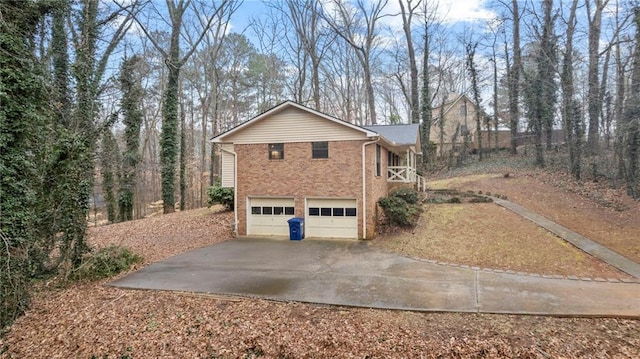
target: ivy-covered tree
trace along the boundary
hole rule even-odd
[[[62,201],[59,205],[60,217],[59,225],[61,258],[71,268],[76,268],[81,265],[83,256],[89,249],[86,239],[87,220],[93,188],[94,157],[97,151],[97,145],[100,134],[112,124],[108,123],[99,123],[97,119],[102,82],[110,56],[126,32],[131,23],[130,18],[119,18],[116,12],[102,16],[99,10],[100,1],[96,0],[82,0],[72,7],[73,14],[68,15],[73,20],[72,43],[75,53],[75,60],[70,68],[75,88],[75,107],[69,121],[62,124],[56,134],[57,140],[54,146],[54,154],[53,163],[59,175],[55,180],[55,191],[60,191]],[[108,39],[104,39],[103,31],[114,19],[119,19],[119,24]],[[98,46],[98,42],[104,40],[105,46]]]
[[[480,106],[480,92],[479,88],[477,70],[474,58],[477,46],[477,42],[475,43],[469,42],[466,47],[467,57],[467,69],[471,78],[471,83],[474,101],[478,109],[475,113],[476,121],[476,130],[478,149],[479,156],[479,160],[482,161],[483,157],[482,130],[481,125],[482,111],[479,110]]]
[[[102,139],[101,165],[103,182],[102,183],[103,193],[107,208],[107,220],[112,223],[117,220],[117,210],[118,206],[116,200],[116,196],[115,192],[117,184],[119,151],[116,139],[110,128],[104,132]],[[113,114],[112,116],[117,116],[117,114]]]
[[[557,48],[554,32],[553,0],[544,0],[542,4],[544,13],[543,23],[541,25],[541,32],[536,27],[536,32],[539,40],[534,44],[532,69],[524,72],[526,83],[524,87],[524,97],[530,126],[533,132],[536,157],[535,163],[542,168],[545,164],[543,138],[546,134],[547,149],[551,147],[553,125],[558,86],[555,79],[557,64]]]
[[[584,129],[582,117],[579,104],[575,97],[573,64],[574,54],[573,39],[577,24],[576,11],[578,4],[578,0],[572,0],[569,13],[569,18],[566,22],[564,53],[562,59],[562,63],[560,75],[560,87],[562,95],[561,112],[564,127],[569,151],[569,168],[572,174],[576,179],[580,179],[581,175],[581,158]]]
[[[629,91],[629,97],[626,103],[621,126],[624,132],[624,142],[626,162],[625,165],[627,188],[629,195],[635,198],[640,198],[640,7],[634,7],[634,23],[636,27],[635,44],[632,67],[631,84]]]
[[[139,146],[140,148],[140,134],[143,117],[141,106],[143,91],[137,69],[141,59],[137,55],[124,60],[121,68],[120,85],[123,95],[121,103],[121,108],[123,115],[125,146],[122,158],[122,166],[118,199],[119,215],[119,221],[127,221],[133,219],[134,190],[136,181],[137,166],[140,161]]]
[[[47,101],[42,68],[34,56],[33,41],[38,22],[44,17],[44,9],[39,2],[0,1],[0,267],[0,329],[10,323],[27,308],[29,299],[28,280],[30,265],[29,255],[38,244],[37,227],[39,216],[37,209],[38,197],[42,189],[42,183],[40,163],[43,155],[42,145],[46,130]]]

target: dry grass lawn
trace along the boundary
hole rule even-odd
[[[431,188],[447,188],[452,189],[505,195],[511,200],[619,253],[636,262],[640,262],[640,202],[632,200],[624,194],[624,190],[615,190],[604,188],[593,182],[576,183],[567,176],[555,173],[511,172],[507,179],[500,173],[463,176],[439,180],[430,183]]]
[[[581,251],[546,230],[502,207],[492,203],[464,203],[460,204],[427,204],[419,225],[413,230],[388,235],[375,239],[374,243],[392,251],[414,257],[430,259],[449,263],[464,264],[484,268],[499,269],[542,274],[599,278],[632,278],[627,275]]]

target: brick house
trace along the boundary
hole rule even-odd
[[[478,148],[477,138],[476,113],[481,112],[483,148],[506,148],[510,145],[510,131],[500,131],[498,135],[498,141],[497,145],[492,131],[491,141],[488,141],[485,122],[488,115],[467,96],[463,94],[459,94],[451,93],[443,104],[433,108],[432,113],[433,120],[430,135],[430,142],[434,143],[437,147],[436,152],[439,155],[449,155],[453,150],[453,154],[459,154],[463,147],[466,135],[468,140],[468,150],[474,150]],[[493,120],[491,120],[490,125],[493,129]]]
[[[377,203],[378,199],[387,195],[391,184],[423,185],[423,180],[416,172],[416,151],[420,149],[418,125],[374,126],[367,128],[354,125],[293,102],[287,101],[211,139],[221,149],[221,186],[235,188],[235,231],[240,236],[288,236],[288,218],[304,217],[305,237],[369,239],[375,237],[379,209]]]

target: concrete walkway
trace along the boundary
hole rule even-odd
[[[348,306],[425,311],[442,311],[577,316],[607,316],[640,318],[640,283],[603,282],[547,278],[441,265],[405,257],[380,250],[363,241],[313,240],[294,241],[271,239],[235,239],[211,246],[191,251],[151,265],[116,281],[111,285],[126,288],[185,291]]]
[[[636,278],[640,278],[640,264],[633,261],[577,233],[519,205],[509,201],[492,197],[495,203],[512,211],[546,229],[585,252],[622,271]]]

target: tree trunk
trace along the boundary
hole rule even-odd
[[[512,0],[513,32],[513,60],[512,67],[509,73],[508,83],[510,124],[511,136],[511,154],[517,154],[517,146],[519,119],[519,93],[521,66],[520,33],[519,29],[520,23],[518,5],[518,0]]]
[[[187,155],[186,140],[186,115],[184,106],[181,106],[181,111],[180,118],[181,116],[180,141],[180,146],[179,179],[180,201],[179,207],[181,212],[185,210],[186,198],[187,195],[186,190],[186,159]]]
[[[599,72],[599,53],[602,13],[609,0],[593,0],[595,7],[593,16],[589,15],[591,12],[591,0],[585,0],[588,16],[589,23],[588,38],[588,46],[589,50],[588,57],[589,61],[588,66],[588,84],[587,95],[589,123],[588,134],[587,147],[589,155],[595,155],[599,150],[599,130],[600,116],[602,105],[602,99],[600,91]]]
[[[111,223],[117,222],[117,214],[116,187],[117,159],[118,148],[116,140],[110,128],[104,132],[102,139],[101,168],[102,176],[102,185],[103,193],[107,208],[107,220]]]
[[[120,215],[120,221],[133,220],[134,204],[134,192],[140,158],[140,136],[143,114],[140,108],[143,95],[142,87],[136,69],[140,58],[136,56],[128,59],[125,59],[121,68],[120,84],[123,95],[121,102],[121,106],[124,118],[123,119],[126,147],[123,156],[119,199]]]
[[[560,82],[562,94],[562,102],[561,111],[567,144],[569,149],[569,168],[574,178],[580,179],[581,175],[581,151],[582,137],[581,115],[574,96],[573,61],[573,38],[577,22],[576,19],[576,12],[578,0],[573,0],[571,6],[569,18],[567,22],[566,37],[566,42],[562,64],[562,70],[560,76]]]
[[[631,86],[629,90],[629,97],[625,106],[624,122],[622,125],[626,131],[625,152],[627,159],[626,171],[627,189],[628,194],[634,198],[640,198],[640,175],[639,171],[640,149],[640,7],[634,7],[634,22],[636,27],[635,44],[632,67]]]
[[[174,195],[175,187],[175,172],[177,152],[178,106],[178,97],[180,69],[173,64],[173,60],[177,58],[172,56],[167,63],[169,67],[167,83],[163,101],[163,117],[161,137],[161,154],[160,152],[161,166],[163,209],[164,214],[175,212],[175,199]],[[175,48],[175,52],[179,51],[176,43]]]
[[[473,95],[476,108],[475,114],[476,126],[476,136],[478,148],[479,160],[482,161],[483,159],[482,134],[481,117],[482,111],[480,107],[480,97],[478,85],[478,81],[476,68],[474,60],[475,52],[478,43],[473,44],[469,42],[466,49],[467,55],[467,69],[471,78],[471,82]]]
[[[618,179],[625,179],[624,170],[625,166],[624,157],[624,148],[623,144],[624,140],[624,131],[621,126],[624,121],[623,117],[624,113],[624,106],[626,73],[626,68],[625,64],[622,60],[622,55],[619,42],[615,45],[616,51],[615,55],[616,71],[616,82],[615,113],[614,112],[616,126],[615,137],[615,151],[617,162],[617,175]]]
[[[422,96],[421,113],[422,121],[420,134],[421,138],[422,164],[426,165],[430,160],[431,155],[430,136],[433,116],[432,111],[430,88],[429,66],[430,46],[429,39],[428,26],[425,22],[424,48],[423,57],[423,73]],[[440,122],[444,121],[441,117]]]
[[[410,0],[407,0],[407,8],[405,9],[404,0],[398,0],[400,5],[404,31],[407,44],[407,51],[409,60],[410,76],[410,113],[411,123],[419,123],[420,119],[420,103],[418,89],[418,72],[413,43],[411,29],[412,18],[416,7],[420,4],[420,0],[413,8]],[[423,159],[427,157],[427,153],[423,153]]]

